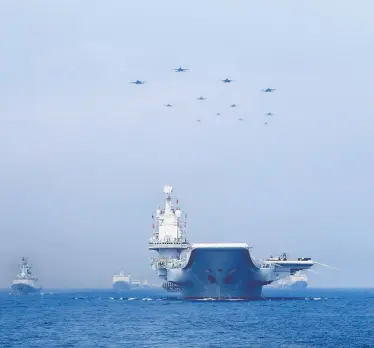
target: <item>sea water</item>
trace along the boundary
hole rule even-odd
[[[108,291],[43,291],[41,295],[11,296],[7,291],[0,293],[0,348],[43,348],[66,347],[88,348],[141,347],[163,348],[174,347],[193,348],[214,347],[271,347],[282,348],[345,347],[349,348],[358,347],[374,348],[374,290],[366,289],[342,290],[308,289],[300,291],[268,290],[264,291],[265,298],[257,301],[220,301],[214,300],[188,301],[178,298],[179,294],[170,294],[156,289],[127,291],[123,293]]]

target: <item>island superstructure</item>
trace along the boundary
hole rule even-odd
[[[27,294],[31,293],[40,292],[40,287],[38,278],[32,275],[31,267],[28,263],[26,258],[23,256],[19,265],[20,269],[20,273],[16,277],[16,278],[13,282],[12,286],[11,286],[13,293],[18,294]]]
[[[127,290],[130,289],[131,285],[131,276],[129,275],[125,275],[124,271],[121,268],[121,271],[113,276],[112,285],[113,283],[113,289],[117,291]]]
[[[189,299],[209,298],[228,299],[248,299],[261,297],[262,287],[273,282],[302,270],[311,268],[315,263],[309,258],[299,258],[295,260],[291,260],[286,257],[270,257],[265,260],[258,259],[252,256],[248,243],[189,243],[186,234],[186,216],[178,206],[178,201],[173,205],[172,196],[173,189],[171,185],[165,185],[164,189],[165,197],[165,207],[157,209],[153,215],[152,236],[149,241],[149,250],[157,251],[158,257],[152,259],[151,264],[152,268],[157,271],[159,277],[168,283],[168,288],[175,283],[175,289],[180,288],[184,298]]]

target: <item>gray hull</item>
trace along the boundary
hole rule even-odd
[[[131,287],[129,282],[120,282],[122,281],[113,283],[113,290],[118,291],[125,291],[130,289]]]
[[[256,266],[252,260],[248,250],[235,248],[200,248],[192,250],[188,263],[184,268],[178,269],[169,269],[167,273],[167,280],[177,284],[181,289],[184,298],[189,299],[209,298],[220,299],[253,299],[260,298],[263,286],[271,282],[274,275],[271,269],[261,269]]]
[[[12,287],[12,292],[19,295],[24,294],[39,293],[40,291],[40,289],[39,288],[35,288],[29,285],[25,284],[13,284]]]
[[[306,281],[297,281],[291,285],[290,284],[290,288],[297,290],[299,290],[307,288],[308,284]]]

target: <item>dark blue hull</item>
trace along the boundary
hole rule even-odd
[[[254,264],[247,249],[241,248],[200,248],[192,250],[187,266],[181,269],[170,269],[167,273],[167,280],[177,284],[181,289],[184,299],[199,299],[203,298],[224,299],[252,299],[261,298],[262,289],[263,285],[269,284],[272,280],[273,274],[271,270],[261,269]]]

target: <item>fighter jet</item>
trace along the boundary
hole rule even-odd
[[[199,119],[195,120],[199,123],[201,123],[201,120]]]
[[[261,91],[266,92],[272,92],[276,90],[277,89],[267,88],[266,89],[262,89]]]
[[[265,126],[269,124],[267,123],[266,121],[264,124]]]
[[[235,104],[231,104],[230,107],[237,107],[239,105]]]
[[[176,72],[183,72],[188,71],[191,69],[183,68],[180,66],[180,67],[173,70]]]
[[[129,83],[138,84],[144,84],[145,82],[146,81],[137,80],[136,81],[132,81]]]
[[[272,116],[274,114],[270,112],[266,112],[268,113],[263,113],[268,116]]]
[[[172,107],[172,105],[170,104],[167,104],[163,106],[167,107]]]
[[[239,118],[238,121],[244,121],[244,119],[243,118]]]
[[[219,113],[215,114],[218,116],[221,114]]]
[[[235,82],[235,81],[227,78],[223,80],[220,80],[224,83],[230,83]]]
[[[207,98],[200,96],[201,97],[195,99],[199,100],[206,100]]]

